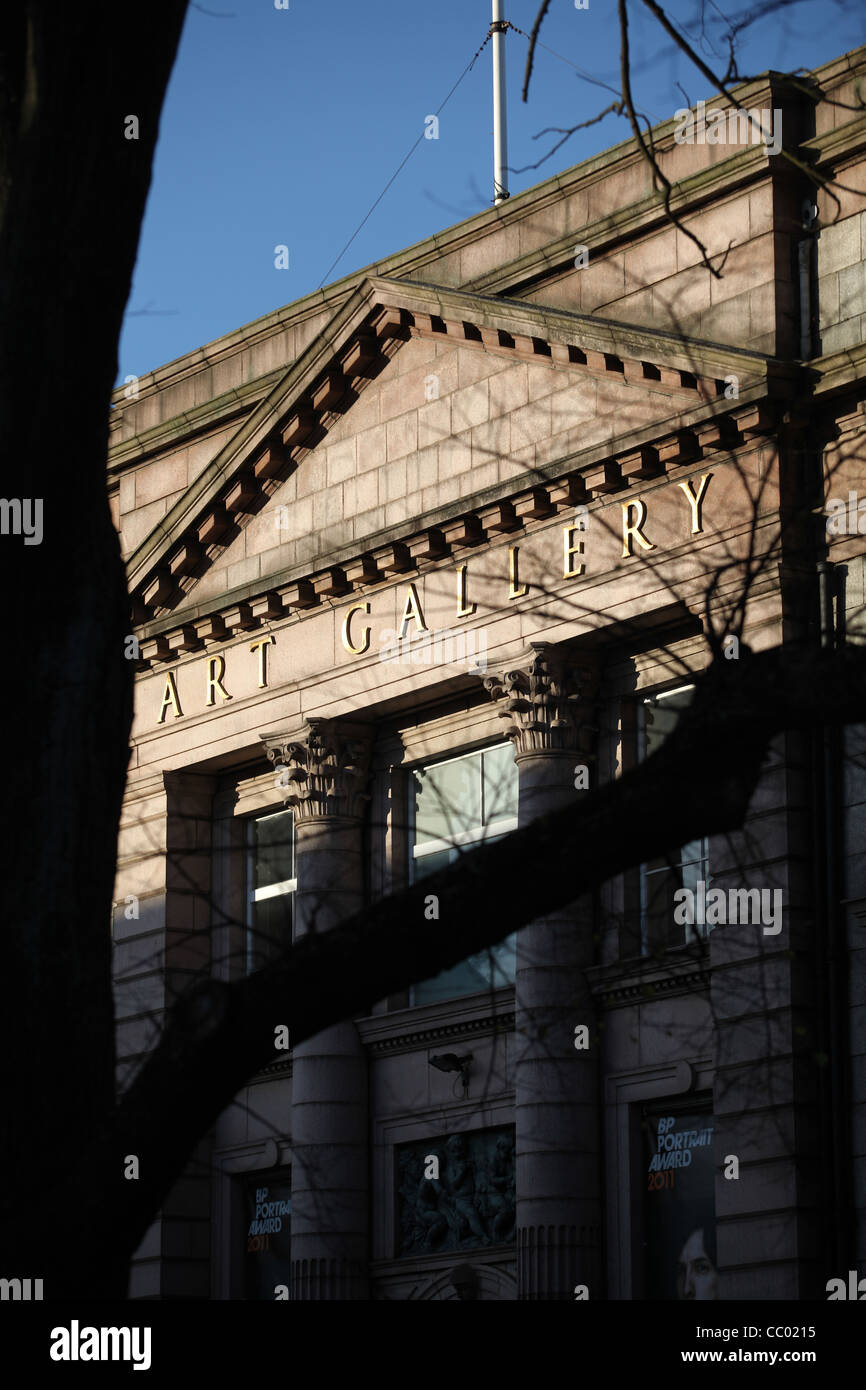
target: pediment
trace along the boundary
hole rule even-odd
[[[627,486],[629,477],[647,477],[696,446],[683,438],[683,426],[701,418],[720,440],[725,431],[716,417],[756,409],[756,402],[787,386],[776,366],[760,356],[583,315],[404,281],[365,280],[128,560],[136,618],[153,632],[188,620],[187,643],[219,635],[204,617],[235,591],[257,596],[255,608],[233,614],[241,626],[351,590],[353,584],[412,563],[412,532],[444,507],[458,524],[471,498],[500,508],[501,530],[557,505]],[[418,555],[448,544],[440,528],[425,526],[416,538]],[[736,400],[726,398],[726,378],[737,379]],[[268,585],[277,576],[283,584],[278,596]],[[352,564],[328,562],[351,553]]]

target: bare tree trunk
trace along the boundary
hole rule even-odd
[[[132,275],[163,99],[186,8],[184,0],[170,0],[153,13],[101,2],[60,6],[35,0],[6,8],[0,54],[0,457],[3,499],[21,501],[33,533],[0,535],[1,591],[17,606],[9,625],[18,639],[20,662],[3,683],[6,872],[0,878],[0,918],[3,924],[2,1095],[0,1234],[4,1274],[43,1277],[48,1298],[72,1290],[124,1296],[126,1255],[105,1218],[111,1184],[123,1182],[123,1154],[110,1155],[84,1186],[70,1183],[79,1154],[114,1104],[114,1031],[110,973],[110,920],[118,822],[126,771],[132,702],[132,664],[124,658],[124,636],[130,629],[124,571],[109,511],[105,480],[110,395],[116,373],[118,336]],[[43,535],[31,526],[41,509]]]

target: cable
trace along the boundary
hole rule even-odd
[[[351,245],[404,167],[427,132],[422,131],[357,228],[326,272],[317,288],[322,288]],[[434,114],[438,117],[465,77],[474,65],[492,35],[492,28],[466,67]]]

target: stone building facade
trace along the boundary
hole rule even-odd
[[[866,117],[858,106],[866,48],[829,63],[804,85],[770,73],[737,91],[743,109],[773,114],[782,143],[678,141],[675,117],[653,131],[679,225],[667,218],[648,167],[631,139],[487,211],[240,329],[115,392],[108,485],[127,564],[141,657],[113,927],[121,1075],[130,1076],[152,1045],[164,1009],[203,972],[235,979],[290,939],[328,928],[361,906],[613,778],[660,745],[708,660],[707,622],[725,639],[752,560],[741,640],[757,651],[803,635],[827,642],[856,636],[866,586],[859,529],[824,526],[831,499],[862,491],[866,291]],[[136,1298],[507,1299],[808,1298],[866,1259],[866,970],[862,731],[778,738],[740,835],[702,838],[580,897],[580,846],[575,847],[576,901],[485,954],[283,1052],[221,1116],[137,1253],[130,1294]],[[708,893],[742,908],[712,919]]]

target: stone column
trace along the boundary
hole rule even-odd
[[[355,1023],[347,1020],[292,1048],[292,1298],[304,1300],[366,1300],[369,1296],[368,1265],[368,1109],[366,1056]],[[371,738],[367,727],[336,720],[309,719],[302,737],[272,735],[265,738],[270,759],[283,770],[280,781],[287,787],[286,805],[294,810],[296,827],[295,940],[311,932],[325,932],[363,906],[362,822],[369,768]]]
[[[599,1075],[600,1045],[585,968],[593,963],[593,919],[591,898],[585,897],[521,929],[517,939],[515,1082],[518,1298],[533,1300],[574,1300],[576,1285],[586,1285],[590,1299],[602,1297]],[[519,779],[519,823],[523,826],[540,815],[560,808],[594,785],[594,700],[597,674],[589,663],[571,661],[554,647],[533,642],[525,659],[484,683],[508,722],[505,732],[514,743]],[[581,874],[580,845],[574,845],[575,891],[579,894]],[[588,1029],[588,1046],[577,1050],[575,1029]],[[516,865],[516,872],[531,872],[531,865]]]

